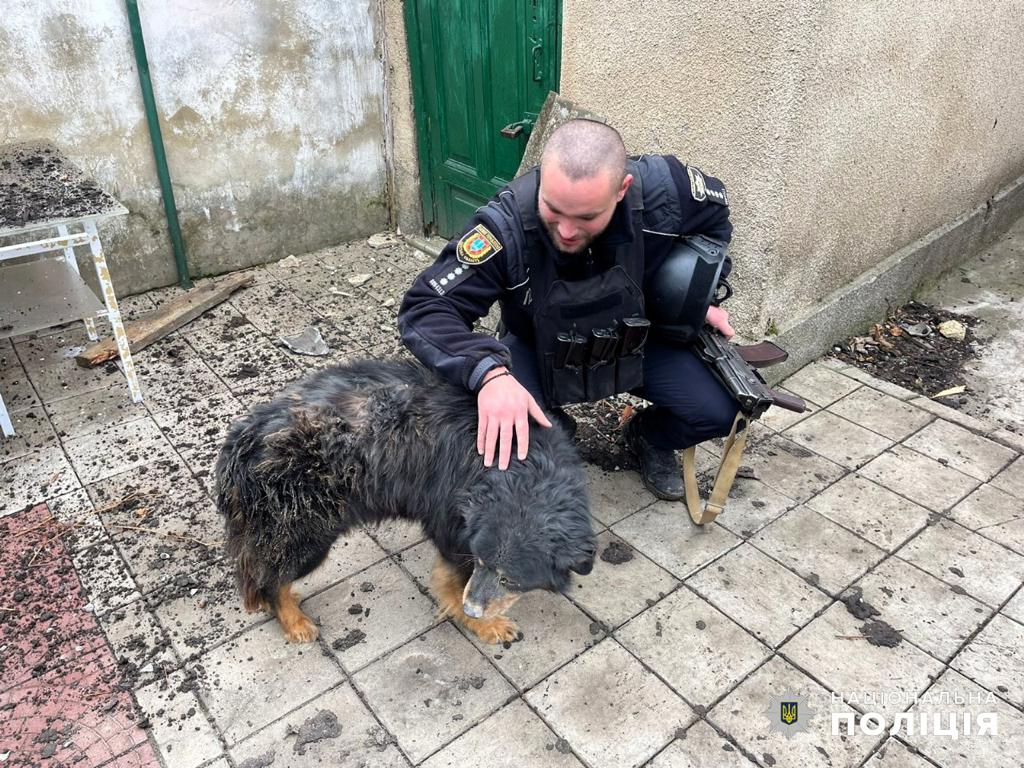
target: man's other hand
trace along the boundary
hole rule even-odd
[[[729,322],[729,316],[727,311],[721,307],[715,306],[710,306],[707,311],[706,322],[728,339],[734,336],[735,332]]]
[[[498,375],[508,373],[505,368],[499,367],[488,371],[483,380],[486,385],[478,391],[478,427],[477,446],[478,454],[484,455],[484,465],[490,467],[493,463],[496,443],[498,447],[498,468],[503,471],[508,468],[511,458],[513,436],[515,434],[519,461],[527,457],[529,441],[529,416],[533,417],[541,426],[549,427],[553,426],[530,393],[511,375]],[[496,377],[495,381],[486,383]]]

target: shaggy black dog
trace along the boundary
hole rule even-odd
[[[548,429],[533,425],[527,460],[514,459],[507,471],[484,467],[476,448],[477,414],[475,395],[448,383],[418,363],[367,361],[323,370],[292,386],[275,400],[258,406],[232,427],[217,461],[217,504],[226,519],[227,551],[235,558],[245,608],[273,610],[290,641],[310,641],[318,635],[315,625],[301,610],[290,584],[315,569],[326,557],[334,541],[353,527],[398,518],[419,522],[440,553],[431,582],[443,613],[463,623],[486,642],[514,640],[518,629],[503,613],[521,593],[534,589],[565,590],[572,571],[585,575],[591,570],[595,550],[582,469],[574,448],[560,427]]]

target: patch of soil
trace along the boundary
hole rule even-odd
[[[882,647],[896,647],[902,642],[903,637],[900,631],[894,628],[885,621],[877,620],[872,620],[864,623],[860,628],[860,631],[870,644]]]
[[[639,468],[636,458],[624,445],[621,422],[625,413],[628,419],[631,408],[639,412],[637,405],[643,401],[623,394],[594,403],[586,403],[567,407],[566,412],[578,423],[574,440],[581,457],[586,462],[608,471]]]
[[[616,565],[631,561],[634,557],[633,549],[629,545],[617,540],[612,540],[600,554],[600,559],[611,564]]]
[[[833,348],[834,357],[869,372],[876,377],[929,397],[966,383],[962,371],[965,361],[975,356],[977,343],[973,329],[980,319],[912,301],[893,311],[885,321],[874,325],[868,335],[853,337]],[[947,338],[937,329],[945,321],[957,321],[966,328],[965,339]],[[941,397],[940,401],[955,408],[966,404],[968,395],[964,392]]]

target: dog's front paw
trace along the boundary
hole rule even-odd
[[[475,620],[470,628],[483,642],[494,644],[506,642],[512,642],[518,639],[519,631],[515,622],[505,616],[497,616],[489,619]]]
[[[301,614],[299,617],[289,623],[281,622],[282,627],[285,637],[289,642],[296,643],[306,643],[314,641],[318,636],[319,632],[318,628],[309,618]]]

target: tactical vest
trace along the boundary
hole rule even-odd
[[[643,192],[639,173],[634,173],[634,180],[626,195],[634,236],[632,241],[617,246],[613,265],[597,275],[576,280],[561,280],[556,272],[555,256],[543,235],[543,224],[538,215],[539,170],[535,169],[508,184],[517,206],[524,237],[524,250],[529,270],[529,289],[532,299],[532,332],[543,387],[550,406],[594,401],[640,387],[643,382],[643,351],[649,325],[644,315],[643,277],[644,273]],[[524,319],[518,312],[502,310],[507,329],[518,335]]]

